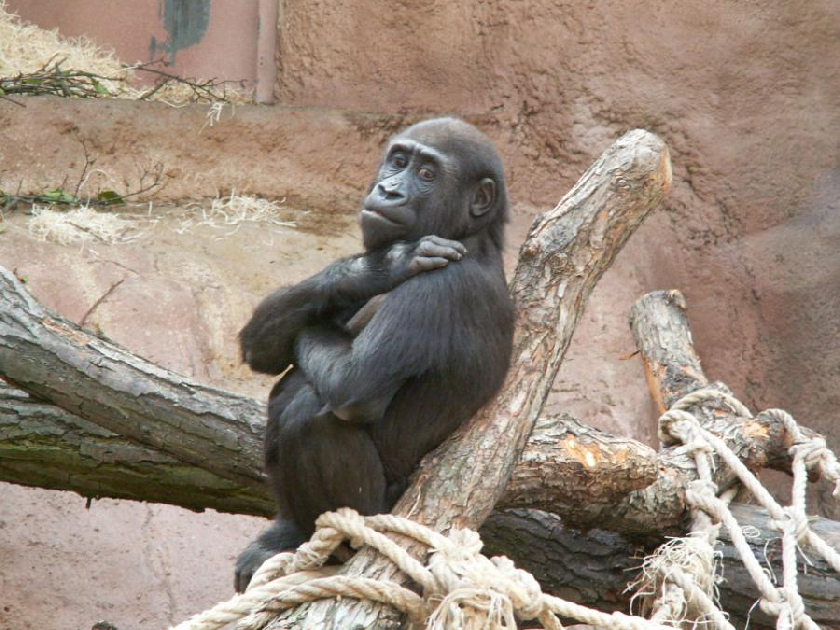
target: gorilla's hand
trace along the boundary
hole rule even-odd
[[[433,235],[429,235],[413,242],[398,242],[391,246],[385,260],[390,264],[392,277],[398,284],[420,273],[447,266],[452,261],[459,261],[467,251],[464,245],[458,241],[447,239]]]
[[[466,252],[465,246],[460,242],[431,235],[414,242],[399,242],[392,245],[386,256],[395,285],[423,272],[446,266],[451,261],[459,261]],[[387,295],[384,293],[373,296],[345,325],[345,330],[355,337],[362,331],[376,313]]]
[[[348,333],[354,337],[360,333],[370,321],[376,313],[388,294],[379,294],[370,299],[344,326]]]

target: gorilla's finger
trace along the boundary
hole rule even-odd
[[[466,253],[467,249],[460,241],[448,239],[434,235],[425,238],[420,241],[425,241],[427,240],[439,246],[455,249],[462,254]]]
[[[464,256],[462,252],[455,248],[447,245],[436,244],[431,242],[423,242],[418,246],[417,253],[426,257],[443,257],[452,260],[460,260]]]
[[[409,266],[411,270],[419,272],[420,271],[426,271],[444,267],[450,262],[447,258],[441,257],[418,257],[413,259]]]

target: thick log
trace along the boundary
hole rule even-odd
[[[596,492],[585,500],[565,501],[559,496],[553,496],[551,503],[541,502],[538,497],[532,499],[527,506],[550,511],[562,517],[567,524],[581,528],[592,527],[634,535],[643,535],[654,530],[669,535],[682,535],[689,510],[685,501],[685,490],[688,483],[696,479],[696,469],[692,458],[687,456],[683,446],[662,448],[658,453],[651,452],[652,461],[659,471],[655,482],[639,490],[635,490],[614,501],[603,501]],[[768,467],[785,472],[790,472],[790,460],[787,450],[790,444],[781,422],[773,418],[763,416],[752,419],[737,418],[712,409],[710,415],[701,414],[702,425],[724,439],[729,447],[752,469]],[[734,482],[734,475],[727,465],[719,465],[712,471],[715,480],[721,488],[729,487]],[[499,507],[519,507],[521,503],[518,492],[516,501],[500,503]],[[714,384],[722,391],[729,392],[722,384]]]
[[[610,265],[623,244],[650,211],[658,206],[672,182],[668,149],[658,137],[637,129],[624,135],[606,151],[556,207],[536,220],[520,252],[519,265],[510,287],[519,311],[512,366],[500,395],[453,438],[425,459],[415,480],[392,512],[409,517],[441,532],[456,527],[478,528],[501,496],[538,417],[588,297],[604,270]],[[275,621],[273,628],[296,626],[317,628],[402,627],[394,611],[365,602],[328,601],[300,607]],[[392,565],[364,549],[345,566],[343,573],[405,582]]]
[[[637,577],[642,557],[664,541],[658,534],[642,542],[618,533],[594,529],[585,532],[568,528],[557,515],[535,510],[510,510],[492,514],[479,531],[485,544],[484,552],[489,555],[505,555],[515,560],[518,566],[533,574],[546,592],[604,611],[629,610],[631,593],[626,587]],[[803,548],[811,563],[798,579],[799,590],[808,611],[819,625],[826,628],[840,627],[840,577],[819,555]],[[718,585],[722,608],[727,611],[736,627],[744,627],[750,610],[760,594],[743,565],[724,527],[719,545],[722,581]],[[780,580],[782,574],[781,551],[781,534],[770,526],[771,522],[764,509],[752,505],[732,504],[732,511],[741,525],[752,532],[748,542],[758,558],[766,558],[767,567]],[[811,521],[811,527],[830,544],[840,549],[840,523],[820,518]],[[755,608],[750,615],[750,628],[775,627],[775,621]]]
[[[200,466],[219,476],[237,481],[241,485],[255,489],[264,483],[261,462],[263,423],[255,421],[262,417],[263,407],[252,399],[204,386],[138,357],[106,339],[89,333],[63,318],[46,310],[26,292],[20,282],[8,270],[0,270],[0,375],[17,387],[112,432],[170,454],[182,461]],[[211,438],[223,456],[211,461],[204,459],[203,444]]]
[[[265,484],[243,485],[198,466],[180,460],[159,450],[138,444],[56,406],[42,403],[0,381],[0,480],[30,486],[61,490],[72,490],[89,499],[106,497],[173,504],[199,511],[209,508],[227,512],[268,516],[276,510]],[[223,451],[210,441],[208,451],[215,458],[223,457]]]
[[[648,446],[629,438],[614,436],[585,425],[566,414],[539,417],[504,492],[496,507],[501,508],[523,507],[536,508],[567,516],[576,512],[579,505],[591,502],[607,505],[621,501],[629,492],[647,487],[656,481],[659,472],[656,452]]]
[[[44,403],[0,381],[0,480],[29,486],[73,491],[89,499],[114,498],[174,504],[193,510],[214,509],[218,511],[271,517],[276,509],[266,484],[258,482],[243,484],[212,472],[202,465],[186,462],[169,453],[141,444],[112,432],[56,406]],[[539,419],[505,492],[503,503],[509,506],[550,508],[556,505],[561,512],[586,497],[596,496],[602,501],[616,501],[631,491],[648,485],[656,479],[655,453],[648,447],[632,440],[611,436],[585,426],[569,417],[550,416]],[[208,434],[193,441],[193,451],[201,453],[203,462],[217,461],[225,456],[222,441]],[[261,425],[262,417],[238,421],[243,432],[251,425]],[[254,460],[254,466],[261,466],[261,461]]]

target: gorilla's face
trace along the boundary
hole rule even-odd
[[[491,145],[478,131],[462,122],[451,119],[440,119],[415,125],[391,140],[374,182],[364,202],[360,217],[365,248],[370,251],[383,248],[398,240],[415,241],[428,234],[457,240],[472,233],[483,224],[499,219],[506,202],[497,182],[504,186],[503,174],[494,162],[498,157]]]

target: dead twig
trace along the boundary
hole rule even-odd
[[[7,97],[11,95],[51,95],[69,98],[95,98],[118,95],[120,90],[109,89],[108,83],[126,85],[125,77],[108,77],[82,70],[72,69],[66,70],[61,67],[67,58],[53,56],[38,69],[28,73],[19,73],[13,77],[0,77],[0,96]]]
[[[56,188],[35,193],[21,194],[19,189],[17,193],[8,193],[0,189],[0,206],[4,211],[13,209],[18,203],[73,206],[100,206],[121,205],[127,201],[151,192],[161,190],[166,184],[164,176],[165,165],[161,162],[142,164],[135,161],[137,176],[136,181],[123,179],[124,192],[120,194],[111,189],[100,189],[94,194],[83,195],[82,192],[91,173],[90,169],[96,162],[97,158],[91,156],[84,140],[78,139],[82,146],[84,161],[83,167],[72,193],[67,192],[67,178]]]
[[[140,100],[151,100],[155,97],[166,102],[174,101],[178,103],[242,102],[242,98],[232,98],[229,87],[245,90],[245,81],[222,81],[215,78],[207,79],[185,78],[161,69],[167,65],[163,58],[132,66],[123,66],[123,72],[109,76],[74,68],[67,69],[63,67],[68,58],[55,55],[33,72],[19,72],[16,76],[0,77],[0,99],[9,100],[19,106],[26,106],[8,96],[21,95],[35,96],[50,95],[68,98],[92,98],[125,97]],[[152,73],[156,78],[155,85],[149,89],[138,89],[131,85],[132,72]],[[185,94],[179,93],[176,97],[160,92],[174,86],[188,87]]]
[[[235,86],[241,89],[245,89],[245,81],[223,81],[213,78],[205,80],[194,78],[184,78],[161,69],[160,66],[166,67],[168,65],[163,57],[149,62],[132,66],[126,66],[126,70],[145,72],[149,73],[157,77],[155,85],[150,89],[136,97],[139,100],[150,100],[163,89],[174,84],[183,85],[192,90],[192,98],[188,99],[192,102],[202,103],[211,102],[220,102],[224,103],[231,102],[227,93],[227,85]]]
[[[112,283],[108,290],[98,298],[82,317],[78,324],[80,328],[84,326],[89,316],[125,281],[125,277],[113,283]]]

